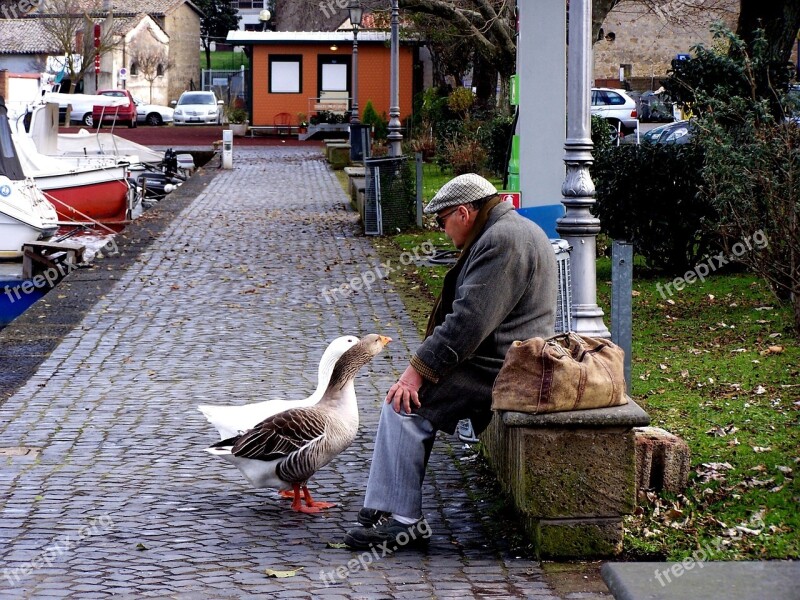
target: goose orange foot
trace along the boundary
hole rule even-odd
[[[306,505],[302,505],[300,494],[301,485],[297,484],[293,484],[293,501],[291,507],[294,511],[311,514],[319,513],[321,509],[332,507],[336,505],[333,503],[314,501],[310,494],[306,486],[302,486],[302,489]]]

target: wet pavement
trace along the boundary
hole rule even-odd
[[[395,554],[353,552],[336,546],[361,507],[379,409],[386,390],[404,368],[419,339],[397,293],[381,281],[346,298],[323,293],[376,268],[380,262],[338,182],[314,148],[264,147],[237,149],[234,171],[207,169],[118,237],[119,255],[98,260],[92,268],[75,272],[36,307],[0,335],[0,354],[7,368],[0,386],[14,392],[0,405],[0,598],[316,598],[333,599],[428,598],[597,598],[609,596],[577,592],[559,595],[545,580],[539,563],[511,555],[484,503],[476,499],[476,478],[462,444],[441,434],[432,456],[424,489],[424,512],[434,532],[428,550],[403,550]],[[309,485],[316,498],[339,503],[318,516],[294,513],[273,491],[252,489],[236,469],[202,451],[218,437],[195,407],[198,403],[239,404],[275,397],[305,398],[315,388],[317,362],[328,341],[342,334],[386,334],[395,340],[356,378],[362,426],[353,445],[314,477]],[[267,569],[293,572],[289,578],[268,578]]]

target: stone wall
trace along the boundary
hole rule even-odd
[[[712,44],[711,24],[721,18],[730,27],[735,29],[736,19],[738,15],[738,0],[713,0],[715,9],[704,12],[693,12],[679,9],[689,0],[673,0],[674,12],[666,10],[659,14],[648,11],[645,7],[629,2],[622,3],[610,13],[603,24],[601,39],[594,44],[594,78],[619,80],[620,65],[630,65],[626,72],[626,78],[651,78],[657,90],[661,78],[665,77],[673,59],[680,53],[690,53],[691,47],[700,43],[708,45]]]
[[[167,95],[167,101],[177,100],[182,92],[191,88],[200,89],[201,85],[200,70],[200,15],[187,4],[183,3],[164,18],[163,28],[170,38],[169,47],[169,55],[171,65]]]

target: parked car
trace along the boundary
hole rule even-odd
[[[145,124],[153,126],[159,126],[164,124],[173,122],[173,117],[174,109],[166,106],[156,105],[147,103],[136,97],[132,97],[136,106],[137,122],[141,124]]]
[[[86,100],[84,94],[73,94],[69,103],[59,103],[59,116],[60,122],[64,123],[64,116],[66,112],[67,106],[70,106],[70,123],[79,123],[92,127],[92,114],[93,104],[90,100]]]
[[[173,121],[175,125],[192,124],[214,124],[221,125],[222,121],[223,103],[221,100],[218,101],[213,91],[186,91],[181,94],[179,99],[174,105],[174,110]]]
[[[642,143],[657,144],[674,144],[679,145],[691,142],[694,125],[689,120],[682,120],[669,124],[660,126],[650,130],[642,136]]]
[[[97,95],[123,98],[127,98],[128,102],[120,106],[110,106],[94,105],[92,111],[92,125],[100,127],[105,123],[127,124],[128,128],[135,128],[137,124],[137,116],[136,107],[133,98],[128,90],[121,89],[97,90]]]
[[[591,88],[591,114],[606,118],[615,129],[620,128],[623,134],[628,134],[637,130],[639,123],[636,102],[622,90],[607,88]]]

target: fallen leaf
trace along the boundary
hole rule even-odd
[[[326,548],[335,549],[346,549],[350,547],[347,544],[343,543],[327,542],[326,544]]]
[[[143,551],[148,549],[145,545],[141,543],[137,543],[136,547],[134,548],[138,551]]]
[[[792,474],[792,468],[785,466],[776,466],[776,469],[782,473],[786,475],[788,475]]]
[[[771,447],[767,447],[753,446],[753,451],[757,453],[762,453],[766,452],[771,451]]]
[[[300,568],[292,570],[280,570],[266,569],[266,574],[268,577],[281,578],[285,578],[292,577],[296,576],[299,571],[303,569],[301,566]]]
[[[757,395],[761,395],[765,394],[767,390],[762,386],[760,384],[754,391],[755,394]]]

